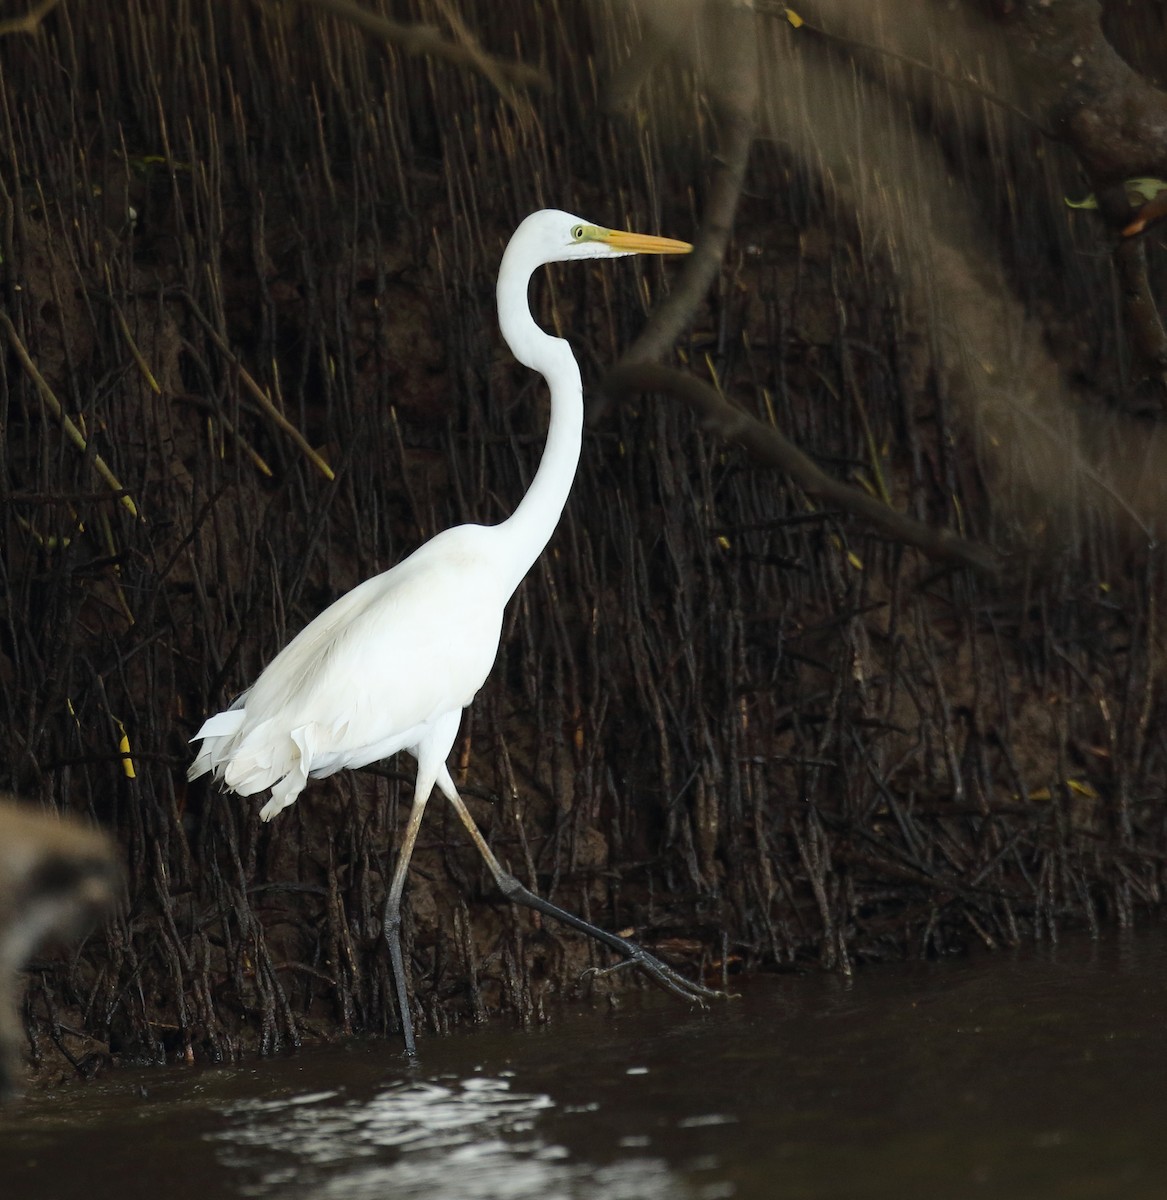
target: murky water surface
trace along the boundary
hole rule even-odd
[[[598,1197],[608,1200],[858,1197],[1161,1197],[1167,1194],[1167,931],[1096,944],[1085,941],[935,964],[864,969],[853,986],[819,975],[747,980],[740,999],[701,1014],[654,993],[632,996],[615,1012],[577,1006],[559,1013],[549,1027],[527,1032],[501,1024],[421,1042],[422,1067],[410,1071],[394,1044],[359,1042],[234,1069],[173,1069],[116,1073],[103,1082],[37,1095],[0,1114],[0,1195],[6,1200],[161,1200],[263,1198],[330,1200],[553,1200]]]

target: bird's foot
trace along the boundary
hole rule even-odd
[[[620,948],[625,955],[623,959],[607,967],[588,968],[580,978],[601,978],[629,968],[639,969],[660,986],[678,996],[705,1008],[709,1000],[730,999],[732,994],[722,990],[711,988],[689,979],[635,943],[626,939],[619,939],[623,944]]]
[[[524,905],[585,934],[623,956],[623,960],[612,967],[588,970],[584,975],[601,976],[626,967],[638,968],[661,987],[688,1001],[704,1006],[708,1000],[730,998],[730,993],[708,987],[690,980],[631,940],[598,927],[535,894],[496,864],[492,868],[501,891],[511,902]],[[481,846],[489,864],[494,859],[483,842]]]

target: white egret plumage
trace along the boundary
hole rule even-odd
[[[193,739],[203,742],[188,773],[191,780],[209,772],[228,789],[245,796],[271,789],[260,815],[267,821],[296,800],[309,779],[365,765],[406,749],[417,759],[414,800],[386,899],[385,924],[407,1054],[416,1054],[400,940],[400,904],[409,862],[426,803],[435,784],[451,802],[505,895],[601,940],[668,989],[696,1001],[723,994],[688,980],[632,942],[594,926],[530,892],[496,860],[459,795],[446,765],[465,709],[485,681],[497,654],[505,605],[551,537],[568,496],[580,455],[583,412],[581,375],[568,342],[545,333],[534,320],[528,302],[528,282],[538,266],[558,261],[642,254],[688,253],[693,247],[682,241],[601,228],[559,210],[542,210],[524,219],[506,246],[497,281],[498,318],[503,336],[518,360],[545,377],[551,392],[551,415],[544,453],[531,485],[511,516],[495,526],[461,525],[439,533],[390,570],[364,582],[326,608],[291,641],[229,709],[207,719]]]

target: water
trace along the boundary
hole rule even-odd
[[[116,1072],[102,1082],[38,1094],[0,1115],[0,1195],[6,1199],[335,1200],[659,1200],[779,1200],[813,1197],[1157,1198],[1167,1193],[1164,1018],[1167,1002],[1167,931],[1099,944],[1084,941],[934,964],[863,969],[854,985],[817,974],[747,980],[741,998],[700,1014],[654,992],[634,995],[614,1011],[577,1006],[556,1013],[550,1026],[526,1032],[501,1023],[421,1041],[422,1067],[410,1071],[394,1044],[360,1041],[239,1068]]]

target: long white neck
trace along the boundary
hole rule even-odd
[[[497,286],[499,322],[504,339],[520,362],[545,376],[551,395],[550,423],[540,465],[527,492],[511,516],[497,527],[514,574],[512,589],[517,586],[546,545],[556,527],[574,480],[581,448],[583,413],[581,376],[574,356],[567,342],[542,331],[530,314],[527,292],[533,267],[518,263],[508,264],[505,255]]]

